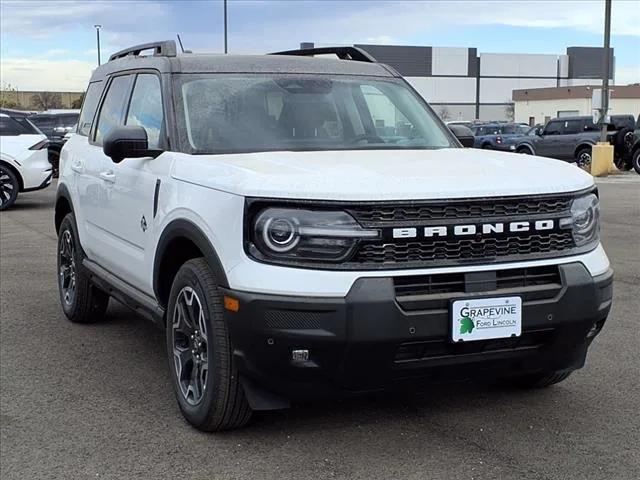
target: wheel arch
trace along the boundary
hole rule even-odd
[[[153,272],[153,288],[155,296],[160,305],[166,308],[168,304],[168,299],[172,283],[180,266],[190,259],[203,256],[213,271],[218,285],[228,288],[228,282],[226,274],[218,255],[202,230],[192,222],[182,219],[178,219],[169,223],[163,231],[159,239],[154,257]]]
[[[17,168],[11,163],[3,157],[1,158],[0,159],[0,164],[1,164],[15,175],[18,181],[19,187],[19,191],[22,191],[24,188],[24,181],[21,174],[20,173],[19,169]]]
[[[56,233],[58,233],[60,225],[65,216],[69,213],[74,213],[73,205],[70,194],[65,184],[59,184],[58,189],[56,194],[56,198],[54,210],[54,219],[55,229]]]
[[[535,150],[531,144],[527,142],[522,142],[516,146],[516,153],[524,148],[526,148],[532,153],[530,154],[535,155]]]

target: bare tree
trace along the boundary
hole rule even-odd
[[[448,107],[444,106],[441,106],[437,113],[439,117],[440,117],[442,121],[446,121],[450,119],[451,117]]]
[[[80,96],[71,103],[71,108],[76,109],[80,109],[82,105],[84,97],[84,93],[83,92]]]
[[[17,92],[17,88],[13,87],[9,82],[3,82],[0,91],[0,107],[8,108],[13,109],[18,108],[17,97],[17,93],[14,97],[13,93]],[[7,97],[13,97],[16,99],[14,100]]]
[[[62,102],[60,93],[52,92],[43,92],[39,92],[31,96],[31,103],[34,108],[38,110],[46,110],[58,108],[62,108]]]
[[[512,101],[508,99],[505,103],[504,111],[506,119],[511,122],[513,122],[515,118],[515,104],[511,102]]]

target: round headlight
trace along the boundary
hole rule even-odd
[[[299,238],[297,225],[295,219],[271,217],[267,219],[262,227],[262,238],[266,246],[275,252],[281,253],[290,251],[297,245]]]
[[[599,202],[597,196],[592,193],[583,197],[578,198],[573,201],[571,208],[573,237],[577,247],[597,240],[599,232]]]

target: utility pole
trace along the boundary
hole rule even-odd
[[[605,20],[604,43],[604,71],[602,85],[601,105],[600,114],[601,133],[600,138],[600,142],[607,142],[607,125],[606,118],[609,107],[609,75],[611,62],[610,53],[610,36],[611,10],[612,0],[605,0]]]
[[[224,8],[224,53],[227,54],[228,52],[228,44],[227,23],[227,0],[223,0]]]
[[[96,30],[97,46],[97,54],[98,66],[102,65],[101,64],[100,34],[100,30],[102,26],[103,25],[97,24],[93,26]]]

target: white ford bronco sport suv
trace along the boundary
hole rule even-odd
[[[179,407],[192,426],[208,431],[236,428],[248,422],[252,411],[287,407],[291,401],[420,386],[441,379],[499,379],[523,386],[544,386],[559,382],[584,364],[588,347],[603,326],[612,304],[612,272],[600,242],[598,194],[591,175],[562,162],[531,156],[465,149],[422,99],[397,72],[354,47],[305,50],[258,56],[176,54],[174,41],[137,46],[118,53],[94,72],[87,90],[77,132],[63,147],[55,213],[58,236],[58,281],[63,312],[73,322],[95,322],[103,318],[111,296],[165,327],[168,362]],[[313,57],[333,52],[339,59]]]

